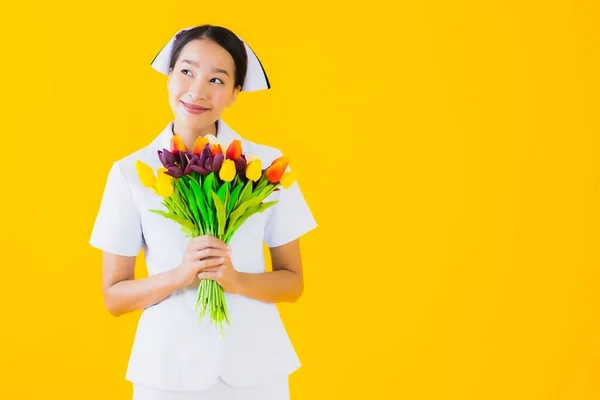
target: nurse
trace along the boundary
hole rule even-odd
[[[162,198],[140,184],[134,163],[139,159],[155,169],[161,166],[156,151],[168,148],[173,134],[179,135],[187,148],[192,148],[198,136],[214,135],[225,149],[234,140],[240,140],[245,154],[255,154],[266,165],[283,154],[279,149],[250,141],[231,128],[221,117],[224,110],[233,105],[239,92],[270,89],[269,80],[260,62],[249,46],[228,29],[219,26],[205,25],[181,30],[165,45],[152,62],[152,67],[167,76],[169,103],[174,116],[149,144],[112,163],[90,239],[92,246],[102,251],[103,290],[106,308],[116,316],[142,309],[132,347],[125,378],[133,384],[134,400],[228,399],[261,400],[289,400],[288,376],[300,367],[300,361],[282,323],[276,304],[282,302],[296,302],[303,292],[303,277],[299,238],[316,227],[316,222],[297,183],[275,192],[265,201],[278,200],[276,205],[249,218],[233,236],[228,246],[213,237],[186,238],[177,224],[148,210],[162,208]],[[225,325],[224,338],[206,318],[200,321],[195,310],[196,290],[201,279],[214,279],[224,288],[231,325]],[[135,257],[143,250],[149,277],[142,279],[134,279]],[[273,271],[267,271],[263,251],[263,243],[269,248]]]

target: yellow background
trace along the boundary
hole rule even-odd
[[[132,391],[124,376],[138,313],[113,319],[102,306],[100,254],[87,244],[110,164],[152,139],[172,116],[167,102],[165,77],[150,68],[152,58],[177,29],[205,22],[230,27],[255,49],[269,74],[272,91],[244,94],[224,118],[247,138],[278,147],[288,154],[320,227],[302,241],[307,290],[297,304],[281,304],[281,313],[304,366],[291,377],[292,399],[599,399],[600,375],[599,172],[599,3],[594,1],[417,1],[395,6],[380,0],[361,3],[312,1],[288,4],[279,1],[191,2],[187,1],[21,2],[3,2],[0,6],[2,128],[0,320],[0,398],[129,399]],[[137,276],[145,276],[142,262]]]

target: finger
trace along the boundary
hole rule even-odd
[[[215,271],[204,271],[198,274],[198,278],[201,280],[206,279],[210,279],[214,280],[218,282],[218,277],[219,279],[218,273]]]
[[[201,272],[216,272],[222,269],[223,265],[219,265],[219,266],[208,267],[201,270]]]
[[[227,249],[228,247],[224,242],[213,236],[209,235],[206,235],[193,239],[193,244],[194,248],[199,250],[201,249],[208,248]]]
[[[196,262],[195,265],[197,271],[201,271],[207,268],[219,266],[223,264],[225,260],[225,258],[221,257],[213,257],[211,258],[207,258],[203,260]]]
[[[211,257],[228,257],[230,256],[230,252],[225,249],[205,248],[207,249],[198,250],[194,255],[194,257],[196,257],[200,260]]]

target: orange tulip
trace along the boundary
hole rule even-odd
[[[211,151],[212,157],[214,157],[218,154],[223,154],[222,148],[221,148],[220,144],[211,144]]]
[[[226,154],[227,158],[236,161],[241,157],[242,153],[241,141],[237,139],[232,141],[227,150]]]
[[[193,150],[193,154],[198,156],[198,158],[201,154],[202,150],[209,141],[206,137],[198,137],[196,140],[195,145]]]
[[[170,148],[171,146],[171,153],[176,154],[180,151],[184,152],[186,151],[185,146],[180,136],[176,135],[173,135],[171,139]]]
[[[269,167],[267,168],[266,173],[267,178],[270,183],[278,183],[283,175],[289,163],[289,160],[287,156],[281,156],[273,161]]]

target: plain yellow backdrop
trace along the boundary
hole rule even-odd
[[[360,3],[312,1],[288,4],[278,1],[185,2],[181,1],[3,2],[0,6],[2,152],[1,159],[0,390],[1,399],[130,399],[132,387],[123,379],[139,313],[113,318],[104,310],[101,293],[101,255],[87,244],[110,163],[149,142],[172,116],[167,102],[165,77],[150,68],[150,61],[178,28],[205,23],[225,25],[247,40],[263,62],[273,86],[272,91],[243,94],[224,117],[237,130],[250,139],[278,147],[288,154],[320,227],[302,240],[306,290],[300,302],[279,307],[303,366],[291,379],[292,400],[335,399],[596,399],[600,397],[599,185],[599,3],[594,1],[431,1],[394,3],[378,0]],[[136,275],[145,276],[143,260]]]

